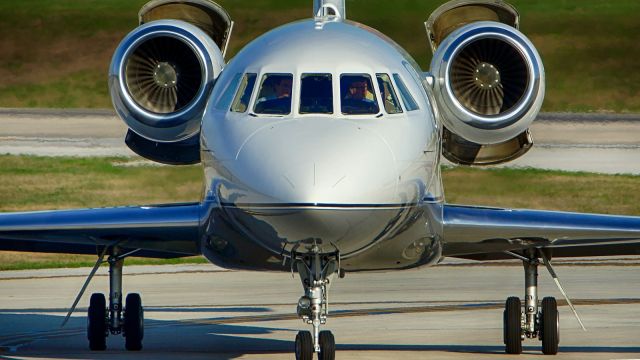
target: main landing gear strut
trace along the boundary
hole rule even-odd
[[[538,266],[540,262],[537,257],[541,257],[545,265],[576,316],[584,330],[584,326],[570,300],[562,288],[552,267],[546,255],[537,249],[528,249],[523,256],[509,252],[507,253],[522,260],[525,274],[525,296],[523,309],[520,298],[516,297],[509,297],[506,302],[504,313],[504,340],[506,353],[513,354],[522,354],[522,341],[526,338],[538,338],[542,343],[542,352],[546,355],[554,355],[558,353],[560,332],[559,327],[559,313],[557,307],[557,300],[553,297],[545,297],[540,303],[538,299]]]
[[[122,271],[124,263],[124,259],[138,250],[122,254],[118,247],[107,248],[103,251],[77,297],[63,324],[64,325],[75,308],[78,302],[98,268],[103,262],[104,254],[109,253],[108,261],[109,267],[109,280],[110,288],[108,305],[104,293],[95,293],[91,295],[87,321],[87,337],[89,341],[89,348],[94,351],[102,351],[106,349],[106,339],[109,334],[114,335],[122,334],[125,338],[125,349],[132,351],[142,350],[142,340],[144,336],[144,319],[142,303],[140,295],[136,293],[127,294],[124,310],[122,300]]]
[[[320,254],[318,249],[315,245],[310,253],[297,253],[292,250],[292,270],[297,268],[305,293],[299,300],[296,313],[305,323],[313,326],[313,331],[300,331],[297,335],[295,341],[295,352],[297,360],[313,360],[313,354],[317,352],[319,360],[335,360],[335,340],[331,331],[320,331],[320,326],[325,324],[329,313],[328,306],[328,292],[330,284],[339,270],[339,253]]]

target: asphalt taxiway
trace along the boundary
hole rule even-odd
[[[90,269],[0,272],[0,358],[15,359],[292,359],[295,333],[308,327],[295,317],[295,304],[302,292],[299,280],[286,273],[262,273],[224,270],[211,265],[156,266],[125,266],[124,292],[141,292],[145,308],[146,326],[143,351],[126,353],[122,337],[110,336],[106,352],[89,352],[86,338],[86,307],[90,293],[107,291],[106,269],[101,269],[80,303],[80,307],[65,328],[59,328],[66,312]],[[502,338],[502,306],[507,296],[523,294],[523,270],[518,263],[495,265],[473,265],[450,262],[432,268],[384,273],[352,273],[334,282],[330,295],[330,317],[326,329],[332,329],[338,342],[336,359],[531,359],[541,357],[539,340],[525,340],[523,356],[504,356]],[[608,261],[592,260],[556,266],[556,270],[567,291],[574,301],[588,331],[583,332],[544,268],[540,269],[540,296],[555,296],[560,300],[561,352],[554,359],[640,359],[640,259]]]

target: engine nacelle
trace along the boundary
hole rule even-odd
[[[512,26],[495,21],[475,21],[463,25],[450,32],[438,45],[431,64],[431,70],[434,77],[434,92],[444,126],[452,132],[468,141],[482,145],[497,144],[510,141],[526,132],[539,111],[544,98],[545,84],[543,64],[538,53],[533,45],[522,33]]]
[[[135,29],[124,38],[113,55],[109,75],[109,87],[114,106],[118,114],[135,134],[151,141],[169,143],[192,139],[198,134],[202,115],[215,80],[223,68],[224,62],[221,51],[211,37],[198,27],[183,21],[170,19],[149,22]]]

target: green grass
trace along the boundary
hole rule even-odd
[[[5,155],[0,157],[0,211],[13,211],[108,206],[132,204],[141,204],[199,200],[202,189],[202,173],[200,166],[183,166],[179,167],[159,166],[144,166],[126,167],[121,165],[129,160],[121,158],[71,158],[26,157]]]
[[[3,36],[0,61],[0,107],[110,107],[106,76],[112,52],[124,35],[137,25],[137,10],[146,1],[112,0],[59,0],[55,1],[26,0],[18,2],[0,2],[0,32]],[[640,48],[637,36],[640,32],[640,2],[636,0],[540,0],[536,1],[512,0],[521,13],[521,27],[541,52],[547,74],[547,93],[543,111],[595,111],[640,112],[640,71],[636,71]],[[347,0],[347,17],[383,31],[411,53],[425,70],[429,69],[430,55],[423,23],[434,9],[444,1],[430,0]],[[258,35],[279,25],[311,15],[311,0],[225,0],[220,2],[236,22],[229,50],[231,56]]]
[[[530,169],[482,169],[458,167],[445,170],[443,174],[446,198],[447,202],[452,203],[518,208],[523,208],[628,215],[640,215],[640,194],[637,190],[640,186],[640,176],[628,175],[607,175],[582,172],[571,172]]]
[[[109,206],[196,201],[200,200],[202,185],[201,166],[121,166],[129,160],[122,158],[64,158],[0,155],[0,212]],[[506,207],[573,211],[614,214],[640,215],[640,176],[620,175],[605,175],[529,169],[481,169],[457,167],[444,169],[443,176],[447,201],[451,203]],[[11,270],[37,268],[92,266],[97,258],[93,256],[0,252],[0,270]],[[205,263],[202,257],[190,257],[185,259],[163,260],[129,258],[126,264]]]
[[[43,269],[93,267],[97,259],[97,256],[85,255],[47,254],[9,252],[5,253],[0,252],[0,259],[2,262],[0,265],[0,271]],[[185,264],[205,264],[210,263],[203,257],[195,256],[190,257],[171,259],[154,259],[130,257],[126,259],[126,265],[162,265]],[[100,266],[108,266],[108,264],[104,264]]]

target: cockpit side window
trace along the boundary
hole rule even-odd
[[[410,92],[398,74],[393,74],[393,77],[399,90],[401,97],[407,111],[412,111],[420,109],[418,105],[415,101]]]
[[[254,73],[246,73],[241,82],[232,105],[231,111],[243,113],[247,111],[248,106],[255,83],[257,75]]]
[[[222,94],[215,105],[215,109],[219,110],[223,110],[227,111],[229,108],[239,82],[242,77],[242,73],[237,73],[227,85]]]
[[[301,114],[308,114],[312,113],[321,114],[333,114],[332,74],[302,74],[301,81],[300,105],[299,112]]]
[[[262,79],[261,87],[255,104],[254,113],[261,114],[286,115],[291,113],[291,98],[293,78],[293,74],[265,74]]]
[[[393,114],[402,113],[403,111],[397,97],[390,79],[387,74],[376,74],[381,97],[385,111],[389,114]]]
[[[374,92],[370,76],[367,74],[343,74],[340,79],[341,107],[342,114],[352,115],[361,114],[377,114],[379,111],[379,107]]]

